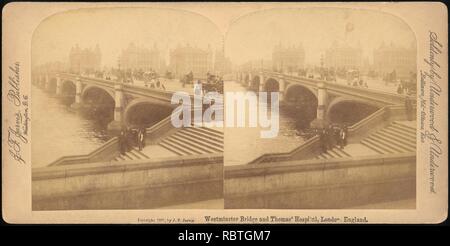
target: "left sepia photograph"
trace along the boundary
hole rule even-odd
[[[42,21],[34,33],[31,46],[32,60],[32,147],[32,210],[157,209],[223,209],[223,131],[220,115],[215,115],[206,122],[205,113],[215,101],[205,99],[204,95],[223,95],[223,78],[231,69],[223,51],[223,36],[212,22],[206,18],[186,11],[151,8],[88,8],[58,13]],[[176,121],[184,122],[181,127],[176,125]]]

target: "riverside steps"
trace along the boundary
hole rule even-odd
[[[261,91],[275,90],[280,92],[285,105],[290,103],[289,97],[299,93],[309,99],[311,110],[316,110],[315,119],[326,119],[332,123],[351,106],[353,111],[359,107],[374,107],[369,113],[348,126],[347,145],[342,148],[336,146],[322,153],[318,136],[313,136],[290,151],[263,154],[244,165],[224,166],[224,193],[225,209],[317,209],[366,208],[399,208],[414,209],[416,193],[416,108],[413,97],[413,108],[409,112],[405,106],[406,96],[364,88],[357,88],[334,83],[266,71],[251,71],[236,75],[243,85]]]
[[[72,108],[77,109],[102,105],[112,109],[112,120],[107,128],[113,133],[123,127],[133,127],[145,109],[152,117],[150,126],[146,128],[146,146],[140,151],[135,146],[121,155],[119,148],[119,137],[113,137],[90,153],[82,155],[63,156],[44,167],[32,168],[32,180],[33,184],[32,199],[33,210],[120,209],[171,208],[223,208],[223,129],[217,128],[192,126],[188,127],[176,128],[171,124],[171,114],[176,106],[170,103],[173,92],[85,76],[61,73],[42,76],[35,81],[36,85],[43,87],[50,93],[55,93],[59,96],[71,97],[75,99]],[[199,109],[191,109],[192,115]]]

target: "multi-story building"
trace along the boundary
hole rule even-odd
[[[129,70],[127,69],[134,70],[139,70],[146,71],[153,70],[159,72],[163,72],[162,69],[164,69],[163,63],[160,57],[160,53],[155,44],[152,49],[148,49],[143,47],[137,47],[134,43],[130,43],[128,47],[122,51],[119,57],[119,61],[120,69]]]
[[[272,54],[272,63],[274,71],[286,72],[290,72],[297,71],[304,68],[305,64],[305,51],[302,45],[288,47],[284,47],[280,44],[275,46]]]
[[[334,41],[330,48],[325,51],[324,64],[325,68],[336,69],[351,69],[360,70],[362,65],[362,49],[359,47],[352,47],[348,45],[344,44],[340,44]]]
[[[209,45],[208,50],[205,50],[187,45],[182,47],[180,46],[170,52],[170,70],[173,72],[175,76],[179,77],[192,72],[195,78],[206,78],[206,74],[209,72],[213,73],[212,60],[212,51]]]
[[[401,78],[410,78],[411,74],[416,73],[416,49],[412,46],[408,48],[395,45],[392,42],[390,45],[386,45],[383,43],[379,48],[374,50],[373,54],[374,64],[374,69],[381,74],[391,73],[395,71],[396,77]]]
[[[101,70],[101,53],[100,49],[98,45],[93,49],[87,48],[81,49],[78,44],[74,47],[72,47],[69,56],[69,68],[70,72],[75,73],[91,73],[97,70]]]

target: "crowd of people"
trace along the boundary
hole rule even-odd
[[[137,146],[139,150],[142,150],[145,146],[146,131],[145,127],[140,127],[138,128],[126,128],[122,129],[119,135],[119,146],[120,152],[121,154],[125,154],[127,152],[131,151],[133,146]]]
[[[347,140],[348,130],[347,126],[344,124],[342,125],[330,125],[326,127],[320,129],[316,129],[316,133],[319,137],[321,152],[324,153],[332,149],[337,145],[339,148],[343,149],[347,144]]]
[[[181,81],[183,87],[185,87],[187,83],[188,84],[194,83],[194,87],[195,93],[200,94],[205,94],[208,92],[212,92],[214,91],[223,94],[223,81],[222,77],[212,74],[208,72],[206,75],[206,81],[203,81],[199,79],[194,82],[194,76],[192,72],[192,71],[184,76],[180,79],[180,83]],[[200,89],[199,85],[201,85],[202,91],[196,91]]]
[[[368,86],[367,82],[362,79],[355,78],[352,82],[348,81],[347,84],[347,85],[351,86],[358,87],[368,88]]]
[[[397,88],[397,93],[400,94],[404,94],[408,95],[410,94],[414,94],[416,89],[414,83],[409,83],[403,80],[401,80],[398,85]]]
[[[109,69],[111,70],[95,71],[86,71],[82,73],[82,75],[89,76],[94,76],[95,78],[99,78],[107,80],[112,80],[126,84],[135,84],[136,81],[143,81],[145,87],[154,88],[165,90],[166,88],[159,75],[152,69],[147,70],[139,69]],[[170,72],[165,73],[170,75]]]

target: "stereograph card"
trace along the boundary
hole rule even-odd
[[[448,189],[448,107],[448,34],[446,5],[437,2],[366,3],[14,3],[3,7],[2,76],[2,199],[3,219],[9,223],[46,223],[259,224],[439,223],[447,219]]]

